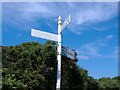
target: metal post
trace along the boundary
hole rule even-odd
[[[56,90],[60,90],[61,84],[61,49],[62,45],[61,40],[61,29],[62,25],[61,16],[59,16],[58,19],[58,41],[57,54],[57,79]]]

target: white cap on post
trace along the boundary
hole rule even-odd
[[[60,15],[58,18],[58,24],[62,25],[62,20],[61,22],[62,18]]]

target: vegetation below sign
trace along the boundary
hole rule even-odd
[[[14,46],[7,46],[2,47],[2,61],[3,67],[2,72],[3,86],[2,90],[46,90],[55,90],[56,82],[56,71],[57,63],[56,49],[55,42],[48,41],[43,45],[40,44],[36,42],[29,42]],[[120,90],[120,77],[110,78],[102,78],[97,80],[88,75],[88,71],[86,70],[85,70],[77,65],[77,59],[73,60],[72,60],[69,58],[62,56],[62,90],[64,90],[68,89],[69,90],[73,90],[73,88],[76,90]]]

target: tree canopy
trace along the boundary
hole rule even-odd
[[[36,42],[29,42],[14,46],[3,46],[2,49],[2,65],[3,63],[2,72],[2,77],[3,82],[2,86],[3,86],[2,90],[20,90],[18,89],[26,90],[30,89],[31,90],[55,90],[56,84],[56,75],[57,69],[56,71],[57,65],[56,47],[55,44],[57,43],[50,41],[48,41],[43,45]],[[61,87],[62,85],[62,90],[66,90],[67,89],[72,90],[73,88],[77,88],[75,89],[79,90],[120,90],[120,77],[110,78],[102,78],[98,80],[97,80],[90,76],[88,76],[88,71],[84,69],[77,65],[77,57],[76,60],[72,60],[69,58],[62,56],[62,80]]]

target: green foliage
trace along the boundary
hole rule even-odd
[[[99,86],[99,90],[120,90],[120,76],[116,77],[111,79],[112,78],[102,78],[98,80]]]
[[[27,42],[29,43],[24,43],[20,45],[7,47],[3,47],[3,87],[10,89],[13,87],[21,88],[25,89],[27,88],[32,89],[42,88],[42,89],[46,87],[47,80],[48,82],[50,81],[46,79],[49,78],[55,78],[55,68],[54,68],[56,64],[55,61],[56,63],[55,46],[54,48],[51,44],[41,45],[39,43],[33,42]],[[54,82],[55,84],[55,79],[54,79],[52,83]],[[47,74],[52,74],[48,76]],[[50,69],[53,68],[53,70]],[[47,71],[49,72],[46,72]],[[54,73],[51,73],[52,72]]]
[[[55,90],[56,84],[56,75],[57,69],[56,71],[57,66],[57,62],[56,49],[55,42],[48,41],[43,45],[42,45],[36,42],[29,42],[14,46],[7,46],[2,48],[2,63],[3,65],[2,70],[3,82],[3,86],[2,90]],[[63,56],[62,57],[62,90],[67,90],[65,89],[72,90],[74,89],[79,90],[120,90],[120,77],[116,77],[112,79],[108,78],[102,78],[98,80],[95,79],[89,76],[88,75],[88,71],[83,69],[78,66],[77,65],[77,57],[76,60],[72,60]]]
[[[75,61],[68,59],[70,58],[62,57],[62,90],[66,90],[66,88],[70,90],[77,89],[81,89],[82,90],[83,88],[83,77],[81,76],[81,72],[79,72],[78,68],[79,68],[76,63]]]

